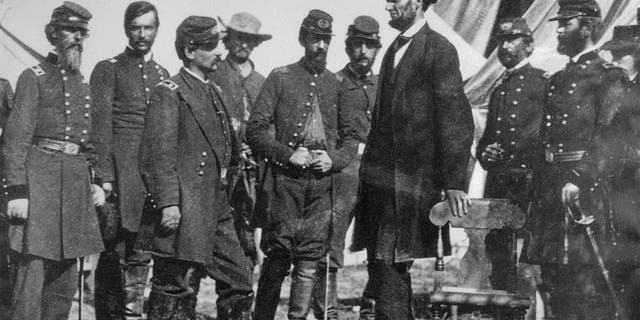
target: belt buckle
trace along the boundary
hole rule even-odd
[[[552,149],[547,148],[546,150],[545,148],[545,158],[546,162],[551,163],[553,163],[555,159],[555,154]]]
[[[64,146],[63,151],[65,154],[76,155],[77,155],[79,150],[79,146],[77,144],[71,143],[65,143]]]

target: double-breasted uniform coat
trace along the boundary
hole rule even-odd
[[[356,201],[358,186],[358,173],[360,165],[360,159],[364,150],[371,125],[371,120],[378,82],[378,77],[371,72],[364,77],[360,77],[348,65],[335,74],[340,84],[340,89],[338,97],[338,104],[343,108],[350,108],[351,122],[356,132],[356,139],[358,146],[356,156],[334,179],[335,193],[335,226],[333,236],[330,242],[331,246],[332,265],[343,267],[343,253],[345,242],[345,235],[348,227],[353,217],[353,212]]]
[[[544,93],[547,77],[544,71],[533,67],[528,63],[514,70],[508,70],[492,93],[489,102],[486,128],[477,146],[476,157],[487,172],[484,198],[508,198],[525,212],[530,212],[534,198],[535,173],[543,158],[543,149],[540,142],[539,132],[543,117]],[[512,264],[511,249],[511,231],[494,230],[485,238],[486,248],[492,263],[491,286],[495,289],[506,290],[510,284],[515,283],[515,279],[509,278],[508,267]],[[500,161],[484,161],[482,154],[487,146],[496,142],[504,150]]]
[[[594,147],[594,137],[609,124],[619,105],[619,98],[624,92],[622,81],[624,75],[620,69],[608,67],[595,50],[573,58],[565,67],[550,78],[545,91],[546,96],[541,133],[542,144],[545,149],[545,163],[540,167],[536,193],[537,201],[533,208],[531,219],[532,239],[531,244],[526,252],[528,261],[541,265],[542,284],[538,287],[549,295],[548,306],[557,317],[569,317],[577,315],[587,315],[592,319],[607,318],[610,314],[609,304],[610,300],[589,239],[586,235],[585,227],[573,221],[580,218],[574,207],[575,216],[571,216],[561,201],[562,188],[569,182],[580,185],[582,168],[586,166]],[[606,214],[596,204],[594,194],[587,189],[581,192],[580,202],[586,214],[593,214],[596,222],[591,225],[598,239],[606,234]]]
[[[152,59],[147,59],[127,46],[124,52],[110,59],[99,62],[95,67],[91,76],[91,82],[95,111],[93,123],[96,134],[95,145],[98,156],[96,175],[104,182],[114,182],[122,219],[122,228],[134,233],[138,230],[146,193],[138,167],[138,151],[152,90],[160,82],[169,78],[169,72]]]
[[[3,192],[8,199],[25,198],[29,200],[28,218],[23,226],[11,226],[17,229],[11,232],[11,248],[18,252],[58,261],[81,257],[101,252],[103,248],[96,212],[92,202],[90,182],[90,169],[95,163],[95,152],[91,140],[91,118],[93,110],[89,86],[80,72],[70,72],[57,66],[57,56],[51,53],[44,62],[26,70],[19,77],[16,88],[14,108],[10,114],[3,137],[4,141],[2,152],[5,163],[4,171],[6,179]],[[43,138],[76,144],[80,147],[76,154],[48,150],[37,145]]]

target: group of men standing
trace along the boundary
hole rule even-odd
[[[525,248],[520,260],[541,266],[541,280],[537,286],[545,303],[545,318],[550,319],[639,319],[638,303],[640,262],[637,257],[640,247],[636,196],[640,187],[638,176],[638,126],[637,79],[640,48],[640,29],[638,25],[614,27],[613,39],[602,47],[613,56],[610,63],[601,58],[595,44],[602,32],[601,9],[595,0],[561,0],[558,15],[550,20],[558,22],[558,52],[570,58],[565,68],[550,76],[531,66],[528,58],[534,49],[531,31],[523,19],[510,19],[500,22],[498,58],[508,70],[491,95],[486,129],[478,145],[476,157],[488,172],[485,197],[509,198],[527,213]],[[495,289],[508,289],[510,277],[508,270],[512,249],[509,233],[493,231],[485,240],[493,268],[490,280]]]
[[[218,319],[274,319],[284,278],[292,273],[288,319],[305,319],[311,308],[317,318],[337,319],[337,269],[342,268],[345,230],[355,216],[353,250],[367,249],[369,279],[361,305],[361,319],[414,319],[410,269],[415,259],[436,256],[438,231],[423,215],[438,201],[447,200],[455,216],[467,214],[469,203],[464,191],[474,124],[460,73],[457,51],[449,41],[428,26],[424,13],[435,0],[386,0],[391,26],[401,32],[385,53],[378,77],[371,69],[381,45],[377,20],[359,15],[348,28],[345,46],[350,62],[336,74],[326,69],[326,59],[333,35],[333,18],[322,10],[311,10],[301,23],[298,40],[305,53],[299,61],[273,70],[266,79],[256,71],[250,57],[252,50],[272,35],[260,34],[260,20],[247,13],[236,13],[224,30],[213,17],[189,16],[176,29],[175,50],[184,67],[173,77],[153,59],[151,51],[160,23],[156,7],[145,1],[132,2],[125,11],[124,27],[129,43],[121,55],[97,63],[88,85],[79,71],[83,41],[88,35],[89,11],[69,0],[54,10],[44,32],[55,50],[40,64],[24,71],[18,80],[14,98],[2,104],[3,169],[11,248],[16,252],[17,273],[12,297],[13,319],[66,319],[76,288],[76,259],[99,252],[95,297],[97,319],[120,319],[142,315],[146,280],[153,260],[152,287],[146,312],[149,319],[194,319],[200,280],[207,275],[216,280]],[[500,22],[498,57],[508,71],[491,95],[487,125],[475,156],[489,172],[486,197],[510,198],[528,213],[527,229],[533,234],[524,251],[527,262],[542,265],[540,289],[548,306],[548,319],[610,319],[613,313],[624,319],[636,319],[640,312],[632,301],[638,294],[637,202],[639,175],[637,84],[640,27],[618,26],[606,47],[613,55],[614,66],[605,63],[593,48],[602,24],[600,8],[594,0],[561,0],[558,20],[558,51],[572,59],[563,70],[550,77],[527,62],[534,47],[532,33],[522,18]],[[486,241],[493,265],[491,281],[495,289],[507,289],[510,234],[493,231]],[[94,209],[112,204],[119,211],[118,231],[107,238]],[[601,272],[584,226],[594,229],[611,272]],[[252,288],[252,265],[262,263],[255,300]],[[230,53],[221,61],[220,40]],[[616,291],[606,291],[609,280]]]

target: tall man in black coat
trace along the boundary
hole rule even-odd
[[[371,129],[360,167],[360,195],[356,213],[356,225],[353,245],[355,249],[366,248],[371,258],[369,278],[378,280],[376,319],[412,319],[412,291],[409,270],[414,259],[436,256],[438,230],[424,216],[434,204],[441,200],[442,190],[456,215],[466,214],[468,204],[465,192],[466,172],[473,132],[473,124],[470,106],[464,94],[457,53],[453,45],[427,25],[424,13],[433,0],[388,0],[386,8],[391,16],[390,25],[403,33],[394,41],[383,59],[376,102],[374,109]]]
[[[594,49],[594,42],[599,37],[601,22],[601,12],[596,0],[561,0],[558,16],[551,20],[558,21],[558,52],[569,57],[570,61],[564,69],[551,76],[545,90],[546,97],[541,134],[542,143],[545,150],[545,161],[540,171],[537,195],[539,200],[532,217],[534,224],[532,244],[528,251],[528,260],[541,265],[542,284],[539,288],[548,301],[548,319],[613,319],[606,288],[583,225],[576,223],[568,208],[572,206],[569,195],[571,189],[580,181],[581,169],[585,164],[585,157],[593,151],[593,139],[610,121],[617,107],[616,99],[622,94],[622,71],[618,68],[610,68]],[[594,193],[583,193],[581,202],[587,212],[595,214],[599,227],[593,226],[600,239],[606,238],[604,212],[586,206]],[[572,212],[578,215],[575,206]]]
[[[273,319],[278,305],[281,286],[290,266],[294,264],[288,315],[290,319],[305,319],[309,310],[318,262],[327,252],[328,235],[332,232],[332,196],[334,175],[344,168],[355,154],[355,134],[350,124],[349,110],[338,105],[338,92],[339,84],[334,74],[326,69],[326,56],[332,36],[332,16],[320,10],[311,10],[302,23],[299,34],[299,42],[305,49],[305,56],[296,63],[273,70],[265,82],[252,111],[247,128],[247,139],[252,150],[268,160],[268,171],[262,187],[269,203],[262,223],[263,231],[262,248],[266,255],[259,280],[255,314],[257,319]],[[270,127],[275,126],[275,137],[271,132]]]
[[[524,212],[529,212],[533,202],[534,172],[542,159],[542,149],[540,145],[539,133],[543,115],[544,92],[546,80],[545,71],[532,67],[529,63],[529,58],[534,48],[532,33],[525,20],[521,18],[509,18],[500,22],[498,56],[499,60],[507,70],[500,82],[491,95],[486,128],[478,144],[476,157],[488,172],[485,190],[485,198],[507,198],[522,208]],[[509,274],[507,267],[514,262],[511,253],[515,244],[511,239],[512,231],[492,230],[484,241],[492,264],[492,272],[490,278],[492,288],[500,290],[516,289],[508,286],[516,283],[515,274]]]
[[[96,110],[93,123],[96,134],[95,145],[98,158],[96,172],[96,177],[100,179],[105,190],[113,191],[121,216],[121,224],[115,239],[105,239],[106,251],[101,253],[95,276],[95,306],[97,319],[121,319],[125,316],[140,316],[142,312],[144,291],[151,258],[148,254],[136,253],[133,249],[147,193],[139,173],[137,156],[152,88],[161,81],[169,78],[168,72],[153,60],[152,48],[159,26],[159,19],[155,6],[145,1],[138,1],[130,4],[125,11],[124,20],[125,32],[129,40],[124,52],[113,58],[99,62],[93,70],[90,81]]]
[[[149,298],[149,319],[194,319],[201,277],[209,276],[216,280],[217,302],[217,319],[251,320],[250,310],[253,299],[250,262],[241,249],[234,228],[226,191],[227,185],[226,174],[236,147],[235,136],[229,121],[224,97],[206,76],[216,70],[220,61],[219,38],[223,35],[217,29],[217,21],[209,17],[192,16],[185,19],[176,30],[175,50],[184,65],[178,74],[160,83],[153,91],[140,147],[139,160],[142,176],[151,194],[154,206],[160,211],[143,220],[139,236],[143,248],[152,252],[154,262],[151,294]]]
[[[91,191],[102,193],[102,189],[90,183],[90,171],[95,162],[91,125],[92,105],[89,86],[80,71],[83,42],[88,34],[88,21],[92,16],[88,10],[74,2],[66,1],[54,10],[49,23],[45,27],[45,33],[54,50],[43,62],[24,71],[17,81],[14,106],[9,115],[3,138],[4,175],[6,179],[3,192],[8,201],[7,214],[15,223],[10,226],[11,249],[17,252],[18,268],[12,301],[13,307],[12,319],[67,319],[77,287],[77,259],[104,251]]]

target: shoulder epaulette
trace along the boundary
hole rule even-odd
[[[164,80],[159,83],[158,86],[164,86],[168,88],[173,91],[175,91],[178,87],[179,89],[179,85],[174,82],[170,80]]]
[[[112,58],[108,60],[109,62],[113,64],[113,63],[117,63],[119,61],[117,59],[113,58]]]
[[[40,65],[34,65],[36,66],[32,66],[31,68],[36,75],[37,76],[41,76],[46,74],[44,70],[42,69]]]

